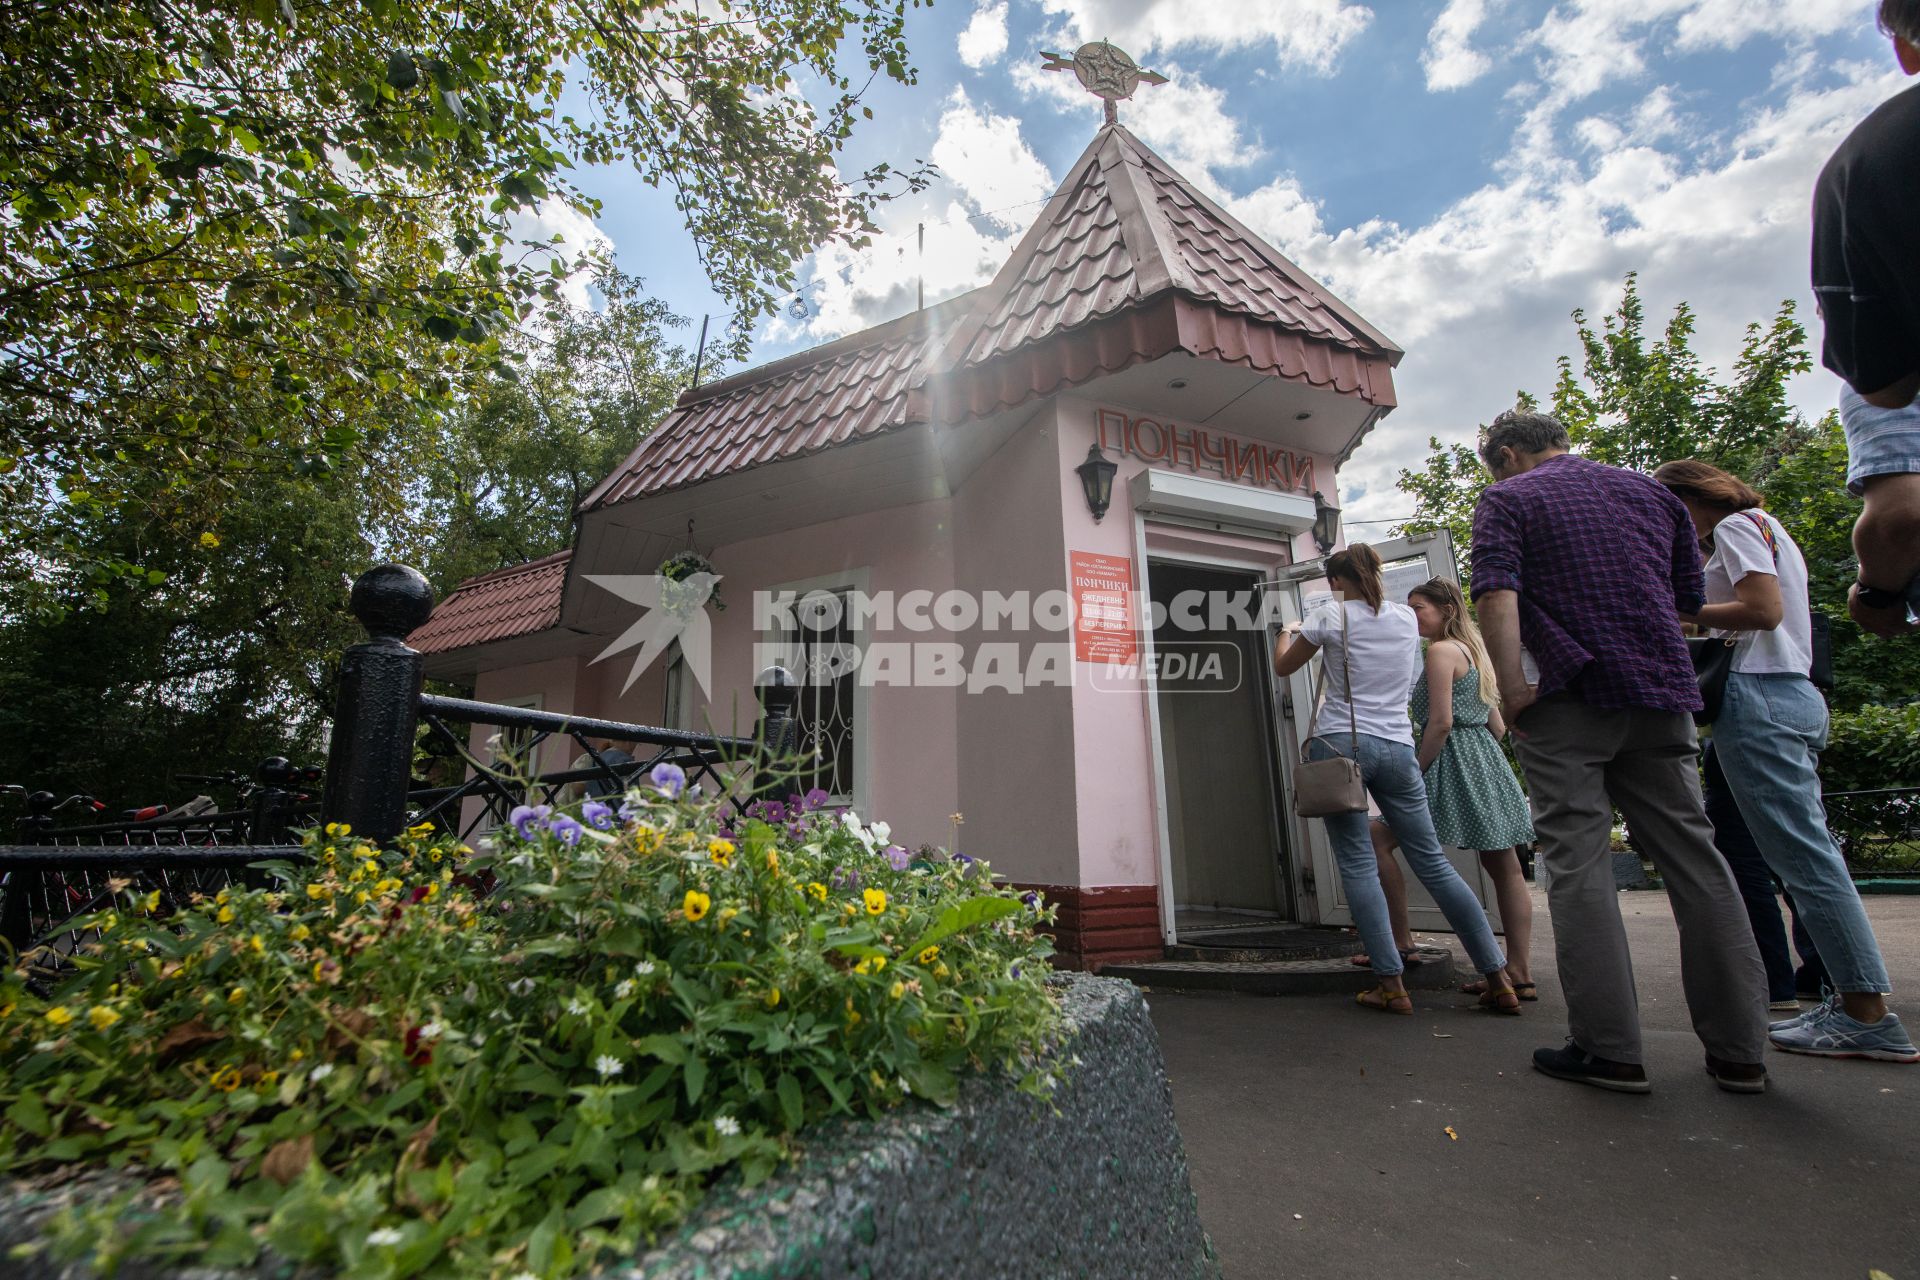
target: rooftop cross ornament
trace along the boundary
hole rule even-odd
[[[1042,50],[1044,70],[1072,70],[1086,91],[1104,100],[1105,122],[1110,125],[1117,122],[1117,101],[1131,98],[1140,83],[1159,85],[1167,82],[1167,77],[1155,72],[1141,69],[1126,52],[1103,40],[1084,44],[1070,57]]]

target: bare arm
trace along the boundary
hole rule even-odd
[[[1476,601],[1482,633],[1494,665],[1496,678],[1501,691],[1502,712],[1507,726],[1516,726],[1518,715],[1535,701],[1535,692],[1524,676],[1521,657],[1518,593],[1510,590],[1493,590],[1482,593]]]
[[[1489,708],[1489,716],[1487,727],[1497,741],[1503,740],[1506,735],[1507,728],[1499,707],[1497,705]]]
[[[1727,630],[1773,631],[1780,626],[1783,616],[1783,603],[1777,575],[1756,572],[1746,574],[1735,586],[1736,600],[1703,606],[1692,616],[1683,615],[1681,620],[1705,627]]]
[[[1853,531],[1853,543],[1859,562],[1858,582],[1884,590],[1899,592],[1920,574],[1920,474],[1897,474],[1870,478],[1865,483],[1865,505]],[[1906,609],[1902,604],[1885,609],[1870,609],[1859,602],[1856,595],[1850,592],[1849,611],[1854,620],[1871,632],[1889,638],[1912,633],[1917,628],[1906,621]]]
[[[1428,688],[1428,718],[1422,731],[1416,756],[1420,768],[1424,773],[1441,754],[1454,726],[1452,687],[1464,664],[1452,645],[1437,643],[1429,647],[1425,657],[1425,670]]]
[[[1301,636],[1298,631],[1298,624],[1289,624],[1277,635],[1273,660],[1275,676],[1282,678],[1290,676],[1302,668],[1318,651],[1318,646]]]

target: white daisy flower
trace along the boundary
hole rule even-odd
[[[618,1058],[604,1054],[598,1057],[595,1062],[596,1069],[600,1076],[604,1078],[620,1075],[624,1072],[624,1065]]]
[[[322,1063],[315,1066],[309,1074],[309,1080],[316,1083],[325,1079],[332,1074],[335,1068],[333,1063]]]
[[[637,987],[633,979],[626,979],[615,985],[614,992],[617,999],[624,999],[631,996]]]
[[[729,1115],[720,1115],[713,1121],[717,1133],[729,1137],[738,1136],[741,1130],[738,1121]]]
[[[435,1019],[420,1028],[420,1039],[440,1039],[446,1032],[445,1024]]]
[[[523,996],[532,992],[536,983],[530,978],[523,978],[507,983],[507,989],[510,993]]]
[[[651,976],[656,970],[655,963],[651,960],[641,960],[635,964],[634,969],[635,974],[642,977]]]
[[[400,1229],[388,1227],[375,1230],[367,1235],[367,1244],[372,1247],[389,1247],[397,1245],[405,1238]]]
[[[588,1011],[588,1006],[577,998],[569,1000],[565,1006],[568,1013],[575,1015],[585,1015]]]

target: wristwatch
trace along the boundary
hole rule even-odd
[[[1906,602],[1904,593],[1870,586],[1862,582],[1856,582],[1856,598],[1865,607],[1878,610],[1891,609]]]

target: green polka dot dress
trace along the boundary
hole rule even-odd
[[[1498,743],[1487,729],[1489,709],[1480,697],[1478,669],[1470,669],[1453,683],[1453,728],[1440,754],[1426,772],[1425,779],[1435,831],[1443,844],[1469,850],[1499,850],[1530,842],[1534,837],[1526,800]],[[1423,731],[1430,711],[1428,680],[1423,672],[1409,696],[1413,723]]]

